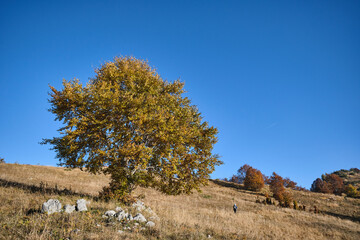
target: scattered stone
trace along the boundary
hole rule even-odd
[[[71,213],[75,211],[75,205],[71,205],[67,204],[64,206],[64,211],[67,213]]]
[[[136,209],[137,211],[141,211],[145,209],[146,208],[143,202],[139,201],[135,202],[137,203],[133,203],[132,207]]]
[[[116,213],[116,212],[112,210],[108,210],[110,211],[105,212],[105,216],[110,217],[114,217]]]
[[[117,212],[123,211],[124,210],[120,207],[116,207],[115,210]]]
[[[138,226],[140,224],[138,223],[134,223],[135,226]]]
[[[142,222],[146,222],[146,218],[140,213],[139,213],[132,219],[135,221]]]
[[[123,210],[117,213],[115,214],[117,215],[115,215],[118,221],[120,221],[127,218],[128,216],[128,214]]]
[[[78,229],[74,229],[72,232],[77,233],[81,231]]]
[[[100,224],[96,224],[96,227],[101,227],[101,225]]]
[[[118,230],[119,235],[120,234],[123,234],[125,232],[121,230]]]
[[[160,218],[156,216],[153,216],[149,217],[149,220],[154,221],[159,221],[160,219]]]
[[[153,227],[155,226],[155,223],[151,221],[148,221],[145,226],[148,227],[152,228]]]
[[[212,238],[211,235],[206,236],[209,238]]]
[[[131,214],[128,214],[127,219],[129,221],[133,221],[133,218]]]
[[[61,204],[59,200],[55,199],[49,199],[47,202],[43,203],[42,208],[42,213],[52,214],[53,213],[57,212],[61,212],[62,205]]]
[[[84,199],[79,199],[78,201],[77,199],[76,205],[77,203],[76,207],[77,211],[87,211],[87,206],[86,208],[87,201]]]

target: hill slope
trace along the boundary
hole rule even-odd
[[[124,225],[109,222],[102,218],[105,211],[120,206],[115,202],[104,202],[96,199],[97,192],[110,181],[106,176],[100,175],[95,176],[77,170],[67,171],[62,168],[12,164],[0,164],[0,239],[63,239],[67,238],[76,239],[207,239],[210,235],[211,239],[360,239],[360,199],[344,199],[343,197],[317,193],[292,191],[295,197],[302,204],[307,205],[307,209],[315,204],[322,212],[322,214],[264,205],[256,203],[257,198],[263,199],[262,195],[243,190],[241,185],[227,183],[220,181],[211,181],[208,186],[202,187],[202,193],[195,193],[190,195],[168,196],[151,189],[140,188],[136,190],[135,195],[143,196],[142,201],[156,212],[160,219],[156,224],[155,228],[143,230],[137,229],[129,230],[119,235],[118,230],[123,230]],[[72,204],[81,197],[91,201],[88,212],[67,214],[59,213],[48,216],[39,212],[42,203],[51,198],[59,199],[63,204]],[[234,202],[238,205],[238,213],[234,214],[231,209]]]
[[[354,186],[358,189],[360,189],[360,170],[356,168],[351,168],[350,170],[346,170],[342,169],[334,172],[332,173],[335,174],[342,178],[344,182],[346,185],[350,184]]]

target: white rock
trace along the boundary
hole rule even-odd
[[[117,212],[123,211],[124,210],[120,207],[116,207],[115,210]]]
[[[111,217],[115,216],[116,212],[114,210],[110,210],[106,212],[105,211],[105,216]]]
[[[77,211],[87,211],[87,206],[86,208],[87,201],[84,199],[80,199],[76,201],[77,206],[76,204]]]
[[[151,221],[148,221],[145,226],[147,227],[151,227],[150,228],[155,226],[155,223]]]
[[[135,221],[142,222],[146,222],[146,218],[140,213],[139,213],[132,219]]]
[[[119,235],[120,234],[123,234],[125,232],[121,230],[118,230]]]
[[[123,210],[117,213],[115,214],[117,215],[115,215],[118,221],[120,221],[127,218],[128,216],[128,214],[124,211]]]
[[[154,221],[159,221],[160,219],[160,218],[156,216],[153,216],[149,217],[149,220]]]
[[[131,214],[128,214],[127,219],[129,221],[133,221],[133,218]]]
[[[42,208],[42,212],[45,213],[51,214],[55,212],[61,212],[62,205],[61,204],[59,200],[55,199],[49,199],[47,202],[43,203]]]
[[[75,211],[75,205],[71,205],[67,204],[64,206],[64,211],[67,213],[71,213]]]
[[[136,209],[137,211],[141,211],[145,209],[145,206],[143,202],[139,201],[135,202],[137,203],[133,203],[132,207]]]

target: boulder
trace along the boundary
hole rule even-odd
[[[146,222],[146,218],[140,213],[139,213],[132,219],[135,221],[142,222]]]
[[[120,221],[127,218],[128,216],[128,214],[123,210],[117,213],[115,214],[117,215],[115,215],[118,221]]]
[[[59,200],[55,199],[49,199],[47,202],[43,203],[42,208],[42,212],[44,213],[51,214],[55,212],[61,212],[61,210],[62,206]]]
[[[110,210],[106,212],[105,211],[105,216],[110,217],[114,217],[116,213],[114,210]]]
[[[87,211],[87,206],[86,208],[87,201],[84,199],[79,199],[78,201],[77,199],[76,206],[77,211]]]
[[[73,213],[71,212],[75,211],[75,205],[71,205],[67,204],[64,206],[64,211],[67,213]]]
[[[151,227],[150,228],[155,226],[155,223],[151,221],[148,221],[145,226],[147,227]]]

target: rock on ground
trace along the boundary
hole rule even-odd
[[[145,209],[146,208],[143,202],[139,201],[135,202],[137,203],[133,203],[132,207],[136,209],[137,211],[141,211]]]
[[[60,212],[62,207],[62,206],[59,200],[55,199],[49,199],[47,202],[43,203],[42,208],[42,212],[45,213],[51,214],[55,212]]]
[[[73,213],[71,212],[75,211],[75,205],[71,205],[67,204],[64,206],[64,211],[67,213]]]
[[[146,222],[146,218],[140,213],[139,213],[132,219],[135,221],[142,222]]]
[[[148,221],[145,226],[148,227],[154,227],[155,225],[155,223],[151,221]]]
[[[111,217],[115,216],[116,212],[112,210],[110,210],[106,212],[105,213],[106,216]]]
[[[80,199],[76,201],[77,206],[76,204],[77,211],[87,211],[87,209],[86,205],[87,201],[84,199]]]
[[[128,216],[128,214],[123,210],[121,211],[117,213],[116,213],[115,217],[116,216],[118,221],[120,221],[127,218]]]

